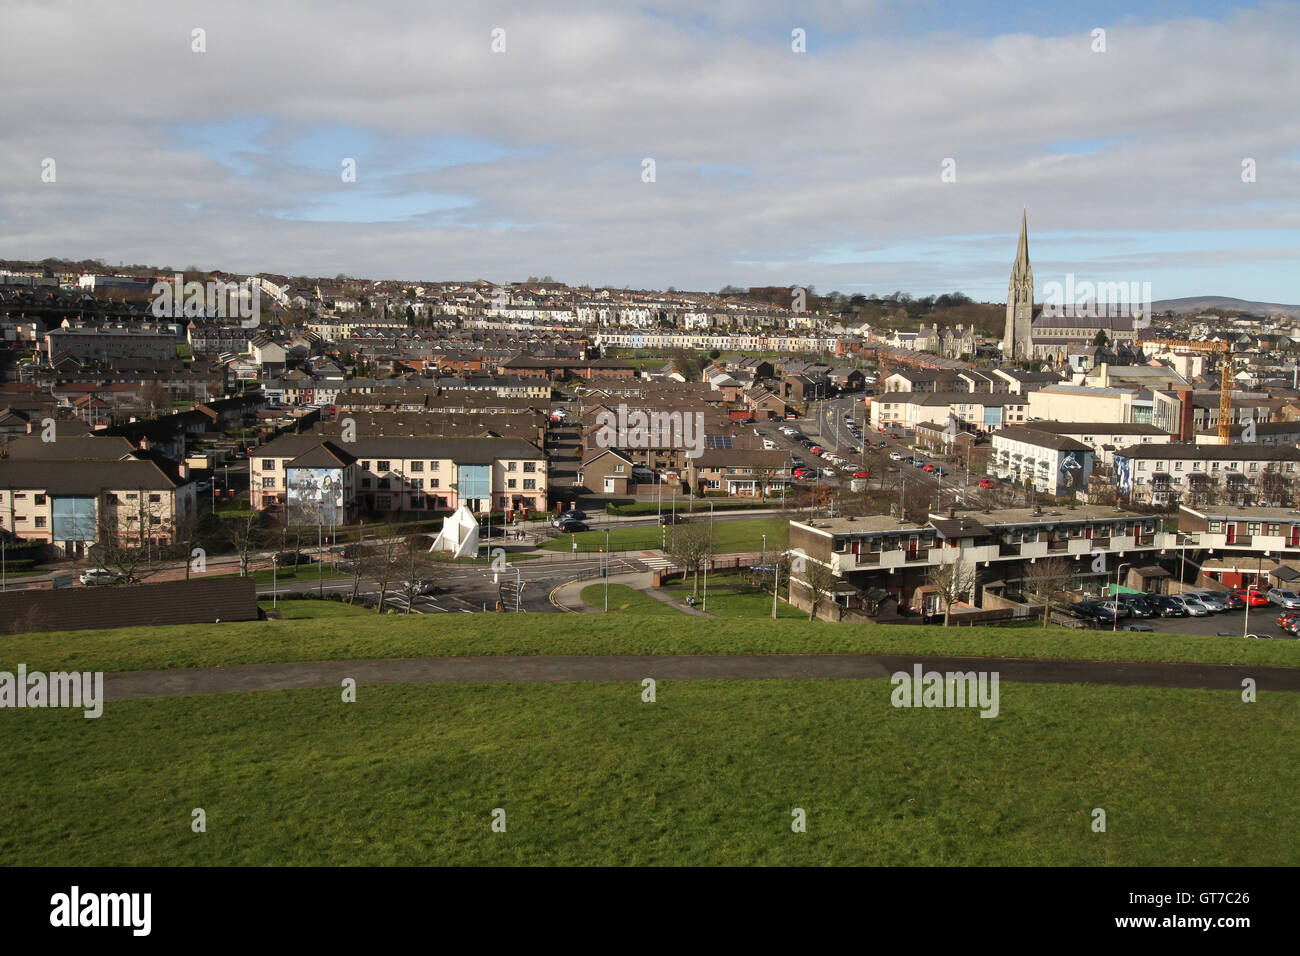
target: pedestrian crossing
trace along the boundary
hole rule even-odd
[[[677,567],[676,563],[669,559],[660,557],[644,557],[639,560],[652,570],[664,570]]]

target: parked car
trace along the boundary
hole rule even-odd
[[[1220,595],[1226,602],[1229,610],[1240,610],[1246,608],[1246,601],[1243,594],[1235,591],[1230,591],[1226,592],[1221,592]]]
[[[670,512],[661,515],[659,521],[660,526],[667,526],[675,524],[681,524],[685,523],[689,520],[687,516],[676,514]]]
[[[858,479],[868,479],[872,476],[870,470],[860,469],[853,472],[853,478]]]
[[[902,457],[901,453],[897,451],[892,451],[889,455],[890,461],[901,461]]]
[[[560,520],[569,519],[584,521],[588,519],[588,515],[583,511],[579,509],[571,509],[564,512],[560,515]]]
[[[1243,600],[1243,604],[1248,604],[1251,608],[1269,605],[1269,601],[1266,595],[1262,590],[1255,588],[1251,588],[1246,590],[1234,590],[1232,594],[1241,596]]]
[[[935,472],[935,465],[928,463],[921,465],[923,471],[930,472]]]
[[[213,489],[213,481],[210,479],[206,479],[196,483],[195,489],[198,494],[210,493]]]
[[[1300,595],[1293,591],[1279,588],[1271,588],[1266,593],[1269,602],[1287,608],[1300,608]]]
[[[912,466],[916,468],[922,468],[927,464],[923,459],[914,456],[908,460]]]
[[[1155,630],[1152,626],[1145,624],[1128,624],[1123,627],[1123,630],[1137,632],[1152,632]]]
[[[1148,604],[1152,606],[1160,617],[1185,617],[1190,614],[1182,603],[1174,600],[1170,595],[1150,594],[1146,599]]]
[[[1134,617],[1141,618],[1147,618],[1152,616],[1153,611],[1141,595],[1122,595],[1119,599],[1123,605],[1128,608]]]
[[[1225,598],[1216,592],[1206,591],[1188,592],[1188,596],[1193,597],[1209,608],[1212,613],[1221,613],[1229,609],[1229,605]]]
[[[1209,607],[1190,594],[1181,594],[1177,595],[1172,595],[1171,599],[1181,604],[1186,610],[1189,615],[1195,617],[1204,617],[1208,616],[1212,613]]]
[[[983,489],[991,489],[995,486],[993,480],[988,478],[981,478],[978,482],[978,486]]]
[[[122,575],[104,568],[94,568],[83,572],[79,577],[80,583],[88,586],[114,584],[121,580]]]
[[[876,445],[877,448],[882,449],[888,447],[888,443],[885,441],[879,441]]]

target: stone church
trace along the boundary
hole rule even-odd
[[[1066,315],[1044,315],[1043,310],[1034,308],[1034,281],[1028,253],[1027,212],[1022,212],[1022,222],[1016,257],[1010,276],[1002,351],[1003,361],[1041,360],[1057,364],[1064,363],[1075,350],[1094,346],[1098,331],[1104,331],[1107,344],[1121,362],[1133,361],[1136,353],[1136,331],[1132,316],[1109,315],[1075,314],[1071,307]]]

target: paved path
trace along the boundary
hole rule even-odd
[[[105,699],[114,700],[340,686],[343,678],[352,678],[360,685],[412,683],[634,681],[649,677],[661,680],[877,679],[921,665],[923,670],[998,672],[1000,681],[1039,683],[1076,683],[1240,690],[1243,678],[1254,678],[1259,692],[1300,691],[1300,668],[1260,667],[1237,665],[1035,660],[962,657],[922,657],[894,655],[794,655],[498,656],[275,663],[226,667],[111,673],[105,675]]]

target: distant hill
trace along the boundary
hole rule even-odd
[[[1275,315],[1280,314],[1300,319],[1300,305],[1291,305],[1243,300],[1237,298],[1218,296],[1197,296],[1157,301],[1152,303],[1152,309],[1157,314],[1169,311],[1179,314],[1190,314],[1214,309],[1263,315]]]

